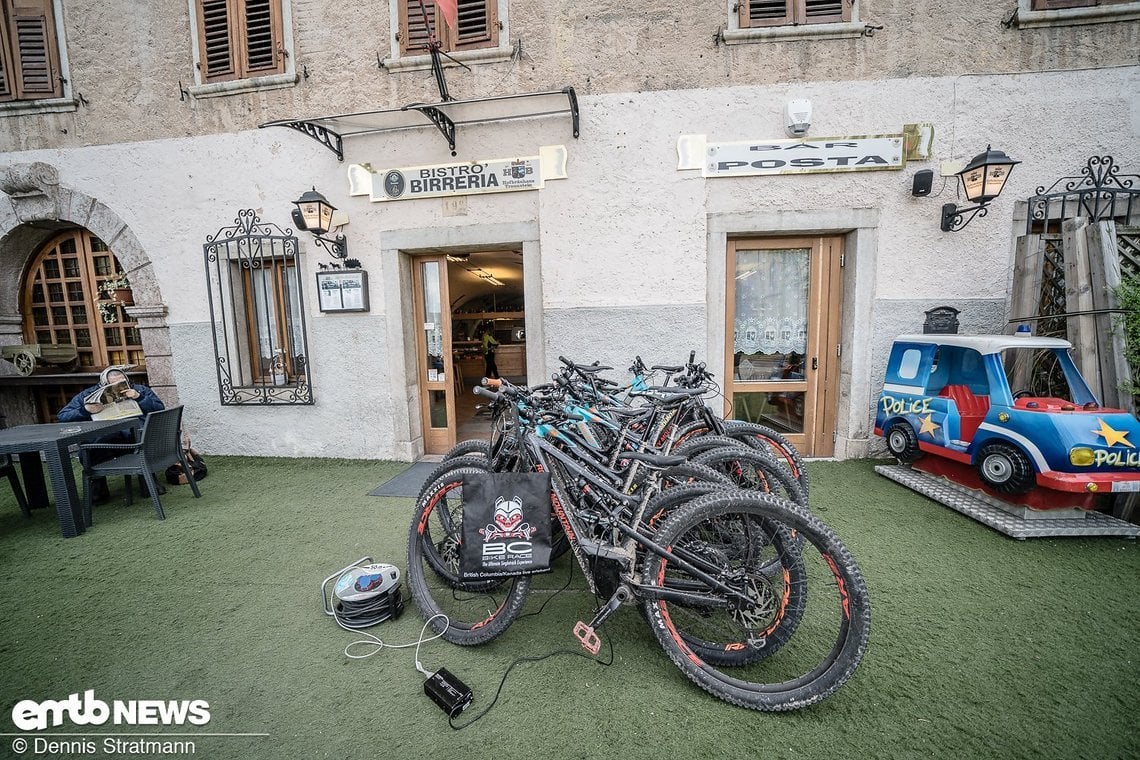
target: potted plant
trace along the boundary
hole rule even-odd
[[[111,301],[100,301],[95,304],[102,320],[105,324],[112,324],[118,322],[118,309],[119,303],[113,300]]]
[[[287,384],[288,378],[285,362],[285,357],[283,349],[278,349],[274,352],[271,364],[271,371],[272,381],[275,386],[283,386]]]
[[[130,283],[126,275],[121,272],[112,278],[103,282],[100,288],[104,295],[115,303],[127,306],[133,305],[133,295]]]

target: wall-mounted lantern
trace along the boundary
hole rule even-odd
[[[957,174],[967,199],[976,205],[961,208],[951,202],[942,206],[941,231],[957,231],[963,228],[976,216],[984,216],[988,213],[987,204],[1000,195],[1013,166],[1022,162],[1011,159],[1002,150],[992,150],[991,146],[987,146],[987,150],[977,155]]]
[[[337,210],[326,198],[313,187],[311,191],[306,191],[299,199],[293,202],[297,207],[292,214],[294,222],[298,228],[313,232],[316,243],[336,258],[343,259],[347,257],[347,245],[345,235],[339,234],[334,238],[322,237],[334,225],[334,214]]]

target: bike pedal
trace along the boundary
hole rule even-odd
[[[573,634],[579,641],[582,647],[595,656],[599,653],[601,646],[600,638],[592,627],[582,621],[578,621],[573,630]]]

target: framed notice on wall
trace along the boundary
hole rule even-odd
[[[321,312],[369,312],[367,271],[361,270],[347,270],[345,271],[317,272],[318,303]]]

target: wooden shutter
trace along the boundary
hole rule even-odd
[[[420,0],[400,0],[400,54],[404,55],[426,53],[429,34],[428,29],[435,30],[437,25],[436,18],[436,7],[432,0],[423,0],[423,8],[426,12],[427,18],[427,27],[424,23],[424,15],[420,5]]]
[[[498,30],[497,7],[495,0],[458,0],[458,30],[447,30],[452,44],[451,49],[456,50],[471,49],[497,46],[497,34]]]
[[[849,20],[849,12],[851,0],[798,0],[797,5],[797,23],[833,23]]]
[[[498,46],[497,0],[458,0],[458,30],[449,29],[442,19],[437,19],[436,4],[431,0],[423,0],[429,27],[424,26],[420,0],[400,0],[400,55],[427,53],[428,27],[434,30],[443,50],[451,51],[493,47]]]
[[[9,8],[6,28],[10,49],[10,69],[5,76],[8,92],[18,99],[31,99],[61,97],[62,91],[53,10],[50,0],[13,0]]]
[[[2,12],[0,12],[0,101],[11,100],[13,92],[13,87],[10,75],[12,70],[9,50],[7,26],[4,22],[4,17]]]
[[[748,28],[817,23],[832,23],[850,20],[850,11],[853,0],[742,0],[738,7],[740,28]]]
[[[281,49],[280,33],[281,25],[278,15],[279,3],[275,0],[246,0],[244,9],[245,33],[245,76],[283,72],[283,55],[278,54]]]
[[[208,82],[263,76],[284,71],[284,52],[282,46],[282,21],[280,0],[198,0],[198,16],[200,36],[200,55],[203,81]]]
[[[233,26],[232,19],[233,15],[229,0],[199,0],[198,11],[200,39],[201,73],[203,81],[215,81],[233,78],[237,75],[234,58],[235,42],[232,32]]]
[[[739,20],[741,28],[747,28],[788,25],[794,21],[793,10],[796,0],[742,0],[739,5]]]

